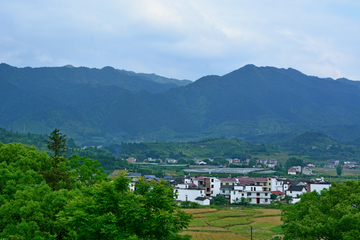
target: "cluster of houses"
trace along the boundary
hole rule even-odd
[[[271,195],[275,194],[279,200],[287,195],[292,197],[291,203],[295,203],[300,200],[300,195],[306,192],[318,191],[319,192],[324,189],[328,189],[332,184],[325,182],[323,178],[319,179],[314,179],[304,178],[297,180],[293,180],[281,178],[275,176],[271,177],[256,178],[244,177],[222,178],[201,176],[197,177],[193,176],[186,176],[180,179],[176,179],[170,176],[165,176],[161,178],[157,178],[153,175],[147,175],[141,176],[141,173],[130,173],[126,176],[131,179],[130,188],[131,190],[135,190],[135,183],[138,181],[139,177],[143,177],[149,181],[155,180],[156,181],[164,180],[173,185],[174,192],[176,193],[176,200],[180,202],[185,201],[195,202],[201,205],[210,205],[211,198],[218,196],[222,196],[227,199],[229,203],[237,203],[243,198],[247,199],[248,202],[252,204],[271,204]]]
[[[227,178],[205,177],[204,176],[196,177],[187,176],[183,178],[183,182],[174,186],[174,190],[177,194],[177,200],[182,201],[189,201],[196,202],[202,205],[209,205],[211,197],[221,196],[225,197],[230,203],[236,203],[243,198],[248,199],[249,203],[254,204],[271,204],[271,194],[275,194],[280,199],[287,195],[292,197],[292,203],[295,203],[300,200],[300,195],[306,192],[318,191],[319,192],[324,189],[328,189],[332,184],[325,182],[323,178],[319,179],[313,179],[305,178],[297,180],[290,180],[274,176],[274,177],[259,178],[241,177]]]
[[[287,174],[292,175],[302,174],[305,175],[312,175],[313,173],[312,174],[312,169],[308,166],[303,167],[299,166],[293,166],[288,169]]]

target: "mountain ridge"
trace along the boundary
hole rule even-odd
[[[54,128],[62,129],[79,143],[93,142],[106,143],[117,141],[151,141],[155,139],[163,141],[183,141],[208,137],[232,137],[255,141],[284,141],[286,137],[294,136],[307,131],[321,131],[342,141],[350,141],[360,134],[360,88],[353,87],[358,84],[346,79],[320,78],[306,75],[295,69],[290,68],[260,67],[250,64],[222,76],[212,75],[205,76],[194,82],[185,82],[183,86],[177,85],[171,79],[154,75],[137,75],[133,72],[107,67],[100,69],[67,66],[54,68],[18,68],[5,64],[0,64],[0,100],[2,101],[0,127],[21,131],[25,127],[35,133],[48,133]],[[151,77],[156,78],[169,83],[152,82]]]

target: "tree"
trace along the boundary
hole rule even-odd
[[[255,159],[251,159],[249,162],[249,167],[254,167],[252,166],[256,165],[256,160]]]
[[[52,189],[53,191],[61,189],[71,189],[75,181],[73,175],[72,177],[69,171],[70,169],[70,163],[66,157],[65,153],[66,151],[66,135],[62,135],[59,130],[55,128],[48,138],[48,140],[44,140],[49,144],[47,146],[50,151],[54,151],[54,156],[51,156],[49,160],[52,166],[52,168],[46,171],[43,171],[42,174],[47,183]]]
[[[278,200],[278,196],[276,194],[272,193],[271,192],[270,198],[272,202],[275,201],[277,201]]]
[[[299,166],[303,167],[304,165],[303,161],[302,159],[298,159],[294,157],[292,157],[288,159],[285,163],[285,168],[286,170],[293,166]]]
[[[72,155],[70,160],[71,168],[73,168],[76,172],[77,179],[85,186],[89,186],[94,184],[96,183],[100,183],[107,180],[107,176],[104,172],[103,168],[100,167],[101,163],[97,161],[86,157],[80,157],[77,155]]]
[[[286,203],[290,203],[293,199],[293,197],[289,195],[285,195],[284,198],[284,199]]]
[[[228,200],[223,196],[219,196],[221,195],[214,197],[211,199],[211,204],[214,205],[220,206],[224,206],[228,205]]]
[[[66,157],[65,153],[67,148],[66,147],[66,139],[67,141],[66,135],[62,135],[59,130],[55,128],[52,133],[48,136],[48,140],[46,140],[44,141],[48,144],[47,146],[50,151],[54,151],[55,156],[53,157],[55,158],[62,157]]]
[[[241,197],[239,205],[240,204],[241,205],[245,205],[245,206],[250,204],[251,202],[251,200],[249,198]]]
[[[343,170],[341,165],[339,165],[341,164],[337,165],[336,171],[338,176],[341,176],[342,174],[342,170]]]
[[[321,191],[321,194],[315,191],[301,195],[301,199],[297,204],[285,206],[282,210],[281,219],[284,223],[282,228],[285,234],[285,239],[321,239],[326,240],[335,239],[339,240],[346,239],[358,239],[360,235],[360,183],[349,181],[348,182],[339,184],[333,183],[329,189]]]
[[[129,191],[129,185],[130,181],[124,173],[110,182],[104,182],[83,188],[83,195],[68,203],[64,210],[58,214],[59,224],[69,232],[70,236],[75,239],[167,239],[172,240],[189,239],[189,236],[178,235],[179,231],[188,226],[192,215],[186,213],[180,209],[174,201],[174,193],[172,188],[166,187],[163,181],[159,183],[155,182],[147,182],[142,179],[136,184],[136,191]]]
[[[80,194],[79,190],[70,191],[63,189],[59,191],[53,191],[45,182],[41,172],[47,171],[52,168],[49,158],[45,152],[38,152],[35,147],[25,146],[19,143],[11,143],[4,145],[0,143],[0,239],[61,239],[65,232],[56,228],[57,224],[56,214],[66,205],[67,201]]]

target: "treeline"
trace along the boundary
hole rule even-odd
[[[165,160],[167,158],[177,159],[179,164],[193,164],[192,159],[199,158],[212,165],[222,165],[227,163],[226,158],[238,159],[241,161],[248,159],[252,159],[251,166],[259,155],[266,158],[276,158],[275,156],[280,153],[285,157],[280,162],[280,164],[286,162],[286,155],[288,158],[295,157],[319,164],[334,159],[342,161],[357,161],[360,157],[360,147],[352,145],[345,144],[330,138],[325,134],[314,132],[307,132],[279,145],[272,145],[258,144],[238,139],[216,138],[204,139],[200,141],[180,142],[146,142],[136,143],[125,142],[101,147],[91,146],[84,149],[76,145],[75,141],[71,138],[67,140],[66,144],[68,155],[76,154],[81,157],[85,156],[99,161],[106,172],[111,173],[115,168],[130,169],[132,166],[125,160],[130,157],[135,157],[139,163],[149,158]],[[10,131],[0,128],[0,142],[6,143],[17,142],[30,146],[34,145],[38,151],[46,151],[50,156],[52,153],[47,151],[45,142],[47,135],[27,133],[26,134]],[[232,167],[237,167],[240,165],[233,165]],[[158,173],[158,169],[152,171]],[[210,162],[209,158],[215,160]]]

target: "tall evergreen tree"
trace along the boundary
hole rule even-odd
[[[55,128],[52,133],[48,136],[49,140],[45,140],[48,145],[47,146],[49,150],[54,152],[54,156],[51,156],[49,160],[52,164],[52,168],[42,173],[47,183],[52,189],[53,191],[61,189],[71,189],[73,184],[75,181],[72,177],[69,171],[70,169],[70,163],[65,154],[66,152],[66,146],[65,144],[67,139],[66,135],[62,135],[59,130]]]

